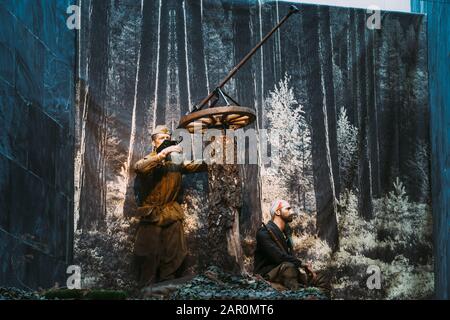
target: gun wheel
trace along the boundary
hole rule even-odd
[[[197,111],[182,117],[179,124],[178,128],[186,128],[190,133],[194,133],[194,130],[200,130],[203,132],[210,128],[221,129],[229,129],[234,130],[245,127],[253,122],[257,118],[255,113],[251,108],[236,106],[226,106],[222,107],[215,107]]]

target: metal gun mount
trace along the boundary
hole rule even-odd
[[[292,4],[288,13],[237,65],[236,65],[212,92],[197,105],[193,107],[193,110],[181,118],[178,128],[185,128],[191,133],[197,131],[203,132],[210,128],[222,129],[223,130],[230,129],[235,130],[246,126],[252,123],[256,119],[256,115],[253,109],[241,106],[223,90],[224,86],[237,72],[271,36],[291,15],[300,11],[300,10]],[[216,107],[216,104],[222,97],[227,106],[220,106]],[[203,108],[207,105],[207,108]]]

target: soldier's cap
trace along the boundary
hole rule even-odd
[[[157,125],[153,130],[151,134],[152,139],[156,134],[166,134],[171,135],[171,131],[170,130],[167,126],[163,125]]]

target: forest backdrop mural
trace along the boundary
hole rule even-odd
[[[284,24],[226,86],[226,91],[242,105],[253,109],[258,117],[251,127],[257,131],[264,129],[280,131],[279,154],[272,159],[277,168],[260,164],[237,165],[232,173],[240,182],[232,184],[227,178],[218,183],[207,173],[198,173],[184,177],[182,205],[186,213],[185,225],[192,264],[192,272],[197,272],[218,261],[211,252],[211,236],[228,232],[226,228],[233,228],[241,262],[240,271],[251,272],[255,232],[262,222],[269,220],[268,207],[274,198],[285,198],[295,206],[299,216],[293,223],[295,248],[302,259],[333,274],[333,297],[338,298],[425,298],[433,295],[433,276],[431,226],[426,32],[424,15],[382,12],[380,29],[367,28],[367,10],[299,4],[300,12]],[[80,0],[82,22],[77,42],[78,46],[75,181],[75,260],[85,271],[84,285],[120,288],[135,286],[130,267],[135,226],[132,164],[151,150],[150,132],[158,123],[176,128],[180,118],[209,93],[288,11],[289,3],[280,1],[196,0],[114,0],[108,1]],[[378,266],[383,276],[382,289],[368,290],[366,283],[368,266]],[[228,208],[227,223],[214,225],[218,205]]]

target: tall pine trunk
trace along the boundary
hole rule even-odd
[[[80,205],[80,214],[79,227],[83,229],[94,229],[102,226],[106,212],[106,203],[105,194],[106,190],[105,177],[106,120],[105,113],[106,87],[108,68],[108,20],[109,2],[104,2],[92,1],[92,13],[90,19],[91,23],[90,30],[94,33],[98,33],[97,37],[93,34],[90,39],[90,62],[88,78],[89,78],[90,91],[87,97],[85,150],[84,157],[84,170],[81,184]]]
[[[375,28],[374,30],[369,30],[369,42],[367,48],[367,68],[368,72],[367,77],[368,106],[369,112],[368,116],[370,120],[369,125],[370,157],[371,173],[372,181],[373,197],[380,197],[381,194],[379,159],[378,114],[377,109],[377,89],[374,69],[375,67],[375,57],[374,53],[376,44],[375,39],[377,31]]]
[[[243,233],[255,233],[257,228],[261,225],[262,217],[261,213],[260,184],[260,173],[258,164],[243,164],[239,166],[242,182],[243,196],[246,201],[244,201],[240,218],[242,223],[241,228]],[[243,4],[239,1],[233,1],[233,13],[234,59],[234,65],[237,65],[244,56],[252,49],[252,45],[250,35],[250,11],[249,4]],[[244,65],[238,74],[234,78],[236,82],[236,96],[237,102],[246,107],[254,108],[253,103],[255,100],[254,94],[255,90],[252,78],[252,65],[250,61]],[[246,151],[258,149],[258,145],[249,145]],[[255,122],[250,126],[245,128],[245,130],[252,128],[258,130]]]
[[[349,120],[351,121],[352,125],[357,126],[359,125],[358,102],[358,90],[357,81],[358,75],[357,71],[358,55],[358,47],[356,35],[357,35],[357,28],[356,11],[353,9],[351,9],[350,14],[350,38],[349,40],[350,62],[348,66],[349,70],[351,73],[351,87],[352,107],[348,107]]]
[[[133,216],[136,212],[136,205],[133,188],[134,177],[133,168],[133,164],[151,150],[151,139],[147,133],[147,131],[153,117],[153,111],[155,100],[154,94],[157,81],[156,77],[157,71],[157,64],[153,61],[157,61],[158,39],[158,33],[154,30],[158,30],[159,18],[159,1],[148,0],[144,0],[141,32],[141,36],[139,53],[139,63],[137,67],[137,75],[134,95],[135,103],[133,113],[134,128],[132,133],[133,139],[130,139],[129,151],[128,172],[129,178],[127,182],[124,206],[124,215],[129,216]]]
[[[358,200],[359,204],[359,213],[367,219],[371,219],[373,214],[372,193],[372,183],[370,159],[369,125],[371,119],[369,118],[367,98],[367,89],[366,85],[367,79],[367,68],[366,57],[367,47],[365,39],[365,27],[362,26],[358,35],[359,46],[358,85],[360,89],[359,94],[359,102],[360,122],[359,129],[360,135],[359,144],[359,167],[358,176],[359,196]],[[365,25],[365,14],[360,14],[357,20],[361,26]]]
[[[200,2],[196,0],[187,0],[183,6],[183,1],[177,1],[182,11],[183,16],[183,20],[178,20],[177,25],[183,22],[181,27],[183,40],[182,42],[178,41],[178,45],[181,50],[179,56],[181,56],[181,52],[185,55],[182,62],[186,67],[184,71],[186,75],[183,75],[183,84],[180,80],[180,85],[186,88],[186,92],[188,96],[186,105],[181,105],[182,116],[188,112],[192,106],[198,104],[202,99],[208,95],[207,74],[206,72],[207,68],[205,56],[205,45],[203,37],[203,32],[202,7]],[[201,185],[202,189],[202,195],[206,196],[206,192],[208,185],[208,176],[206,172],[202,172],[194,175],[185,176],[183,182],[183,187],[192,186],[196,187]]]
[[[338,247],[338,235],[336,214],[337,206],[334,184],[328,136],[328,127],[326,106],[324,104],[324,95],[322,83],[322,74],[320,60],[318,14],[316,8],[308,8],[304,13],[302,23],[305,37],[306,51],[302,56],[306,58],[303,64],[306,68],[307,72],[307,79],[306,83],[308,99],[310,104],[311,110],[312,144],[312,154],[314,181],[314,185],[317,213],[317,230],[320,238],[326,240],[330,247],[335,251]]]
[[[187,8],[191,14],[191,19],[190,23],[191,29],[187,31],[190,38],[190,54],[192,58],[192,65],[190,70],[192,79],[191,94],[192,104],[197,104],[210,92],[207,92],[207,78],[205,61],[204,56],[205,56],[204,47],[202,24],[201,6],[198,0],[187,0],[186,10]]]
[[[158,74],[158,85],[156,89],[156,98],[155,96],[156,103],[154,113],[154,126],[165,124],[165,114],[168,102],[167,97],[168,69],[168,62],[169,30],[169,11],[170,1],[164,0],[161,3],[161,17],[159,21],[159,44],[158,49],[159,53]]]
[[[181,112],[181,116],[182,116],[189,112],[192,101],[190,101],[189,91],[188,84],[189,86],[188,67],[187,55],[186,48],[187,40],[185,34],[186,31],[185,28],[186,23],[185,18],[185,9],[181,0],[176,3],[176,29],[177,49],[177,53],[179,89],[179,99]]]
[[[336,103],[333,78],[333,58],[332,54],[333,52],[330,25],[330,16],[329,7],[323,6],[319,8],[320,24],[320,39],[322,58],[322,66],[324,91],[328,125],[328,132],[330,151],[331,162],[333,171],[333,178],[335,189],[335,193],[337,198],[339,197],[340,189],[339,158],[338,160],[337,129],[337,118]]]

